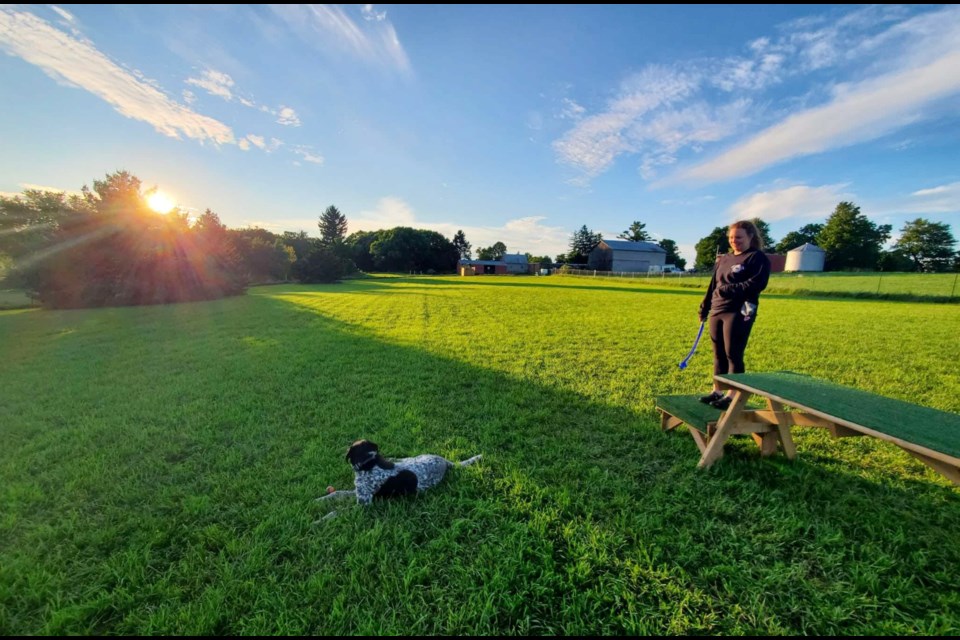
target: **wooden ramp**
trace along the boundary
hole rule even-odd
[[[710,442],[714,438],[725,412],[700,402],[697,396],[672,395],[656,397],[656,408],[661,414],[661,429],[671,430],[682,424],[688,424],[690,434],[703,455]],[[740,414],[736,425],[731,425],[727,432],[727,438],[731,435],[746,434],[752,435],[764,456],[773,454],[781,446],[786,454],[791,460],[796,453],[788,429],[781,429],[775,420],[763,416],[770,412],[751,410],[743,410]],[[717,457],[723,456],[721,448]]]
[[[702,454],[698,467],[707,468],[722,456],[724,443],[732,434],[751,433],[761,446],[761,452],[771,454],[779,444],[790,459],[795,451],[790,434],[791,426],[826,427],[834,437],[869,436],[894,443],[955,483],[960,485],[960,415],[938,410],[848,387],[793,372],[776,372],[732,374],[714,376],[717,385],[733,393],[731,405],[723,414],[712,420],[701,410],[697,413],[691,402],[710,408],[687,396],[665,396],[657,398],[657,407],[663,415],[662,425],[666,430],[684,422],[690,426]],[[757,396],[766,400],[767,410],[746,410],[745,405],[750,396]]]

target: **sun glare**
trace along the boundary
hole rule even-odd
[[[175,206],[174,200],[168,195],[160,191],[156,191],[147,196],[147,205],[157,213],[169,213]]]

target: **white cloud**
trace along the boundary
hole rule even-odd
[[[235,84],[232,78],[228,74],[210,69],[207,69],[202,73],[200,78],[189,78],[184,82],[205,89],[209,94],[217,96],[229,101],[233,100],[232,88]]]
[[[62,18],[69,23],[75,23],[75,17],[67,11],[55,5],[50,5],[50,9],[57,13]]]
[[[845,192],[846,184],[835,184],[816,187],[797,185],[768,191],[758,192],[745,196],[733,203],[727,211],[729,222],[744,219],[760,218],[767,223],[792,219],[826,219],[833,211],[839,201],[850,201],[854,199],[852,194]]]
[[[238,142],[238,146],[244,151],[248,151],[251,147],[251,143],[245,138],[243,139],[242,139]]]
[[[175,102],[155,87],[115,64],[88,42],[79,40],[64,33],[34,15],[3,6],[0,10],[0,48],[36,66],[53,79],[67,86],[82,88],[104,100],[123,116],[148,123],[163,135],[179,139],[183,136],[203,142],[209,141],[218,144],[231,144],[235,142],[232,130],[226,125],[214,119],[197,113]]]
[[[578,168],[590,179],[610,168],[617,156],[624,153],[637,152],[640,148],[639,141],[631,139],[630,131],[640,132],[645,123],[642,119],[646,114],[661,106],[671,104],[690,95],[697,88],[698,80],[662,67],[653,66],[626,80],[621,86],[619,94],[611,101],[604,112],[580,119],[576,126],[553,145],[561,161]]]
[[[301,126],[301,121],[293,108],[282,106],[279,111],[279,117],[277,121],[280,124],[290,126]]]
[[[564,97],[561,101],[561,109],[559,117],[563,119],[579,120],[586,111],[586,109],[571,99]]]
[[[323,164],[325,160],[324,157],[303,146],[293,147],[293,152],[302,157],[305,161],[317,164]]]
[[[954,182],[949,184],[914,191],[909,197],[888,208],[895,209],[901,213],[942,213],[960,215],[960,182]]]
[[[300,126],[301,122],[296,112],[293,108],[281,105],[278,111],[263,105],[259,105],[253,100],[235,94],[235,82],[229,74],[211,69],[205,69],[199,78],[187,78],[185,82],[203,89],[212,95],[220,97],[229,102],[235,100],[244,106],[277,116],[277,123],[288,126]],[[193,94],[185,90],[184,95],[185,101],[192,103],[197,98]]]
[[[409,60],[392,24],[386,19],[386,15],[373,12],[372,5],[364,5],[361,10],[364,20],[359,24],[350,18],[342,7],[334,5],[271,5],[271,9],[308,43],[316,47],[340,53],[345,52],[366,62],[407,73],[411,70]]]
[[[373,4],[366,4],[361,7],[362,14],[365,20],[371,21],[382,21],[386,19],[386,12],[376,12],[373,8]]]
[[[192,104],[197,100],[196,95],[192,91],[188,90],[182,90],[182,94],[184,101],[188,104]]]
[[[676,179],[709,182],[752,174],[766,167],[794,158],[873,139],[920,118],[922,107],[938,99],[960,91],[960,49],[923,67],[896,72],[854,85],[839,87],[833,101],[828,104],[794,114],[714,159],[680,172]]]
[[[266,149],[266,145],[264,137],[251,134],[247,134],[246,138],[250,143],[262,150]]]

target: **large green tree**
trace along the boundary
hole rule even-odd
[[[666,251],[665,264],[673,264],[679,269],[684,270],[686,266],[686,260],[678,255],[678,248],[674,240],[668,239],[664,239],[658,242],[658,245]]]
[[[644,241],[649,241],[653,239],[645,229],[645,224],[639,221],[633,221],[628,229],[620,233],[617,237],[625,240],[637,242]]]
[[[824,225],[818,223],[806,224],[798,230],[787,233],[779,243],[775,247],[776,253],[784,253],[808,243],[812,244],[816,244],[817,238],[823,229]]]
[[[826,252],[825,261],[825,269],[829,271],[846,270],[869,270],[876,269],[882,252],[882,245],[890,237],[891,225],[876,225],[860,212],[860,208],[851,202],[841,201],[828,219],[817,239],[817,244]]]
[[[498,241],[489,247],[482,248],[478,250],[478,259],[483,260],[502,260],[507,251],[507,246],[502,242]]]
[[[894,248],[901,251],[912,260],[917,271],[932,272],[944,272],[950,270],[955,253],[953,247],[956,243],[948,224],[931,222],[923,218],[918,218],[906,223],[901,230],[901,235]]]
[[[730,249],[728,238],[728,227],[715,227],[707,236],[698,241],[695,247],[696,252],[695,267],[698,271],[707,271],[712,270],[719,254],[727,253]]]
[[[406,227],[398,227],[378,232],[377,237],[370,245],[370,253],[376,269],[382,271],[408,271],[448,273],[455,271],[459,254],[452,242],[437,232]]]
[[[342,243],[345,239],[348,226],[346,217],[334,206],[330,205],[321,215],[318,225],[320,230],[320,242],[325,246],[337,245]]]

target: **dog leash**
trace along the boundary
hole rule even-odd
[[[679,367],[682,371],[686,368],[691,357],[694,355],[703,332],[705,322],[701,321],[699,330],[693,346],[690,351],[684,359],[679,363]]]

